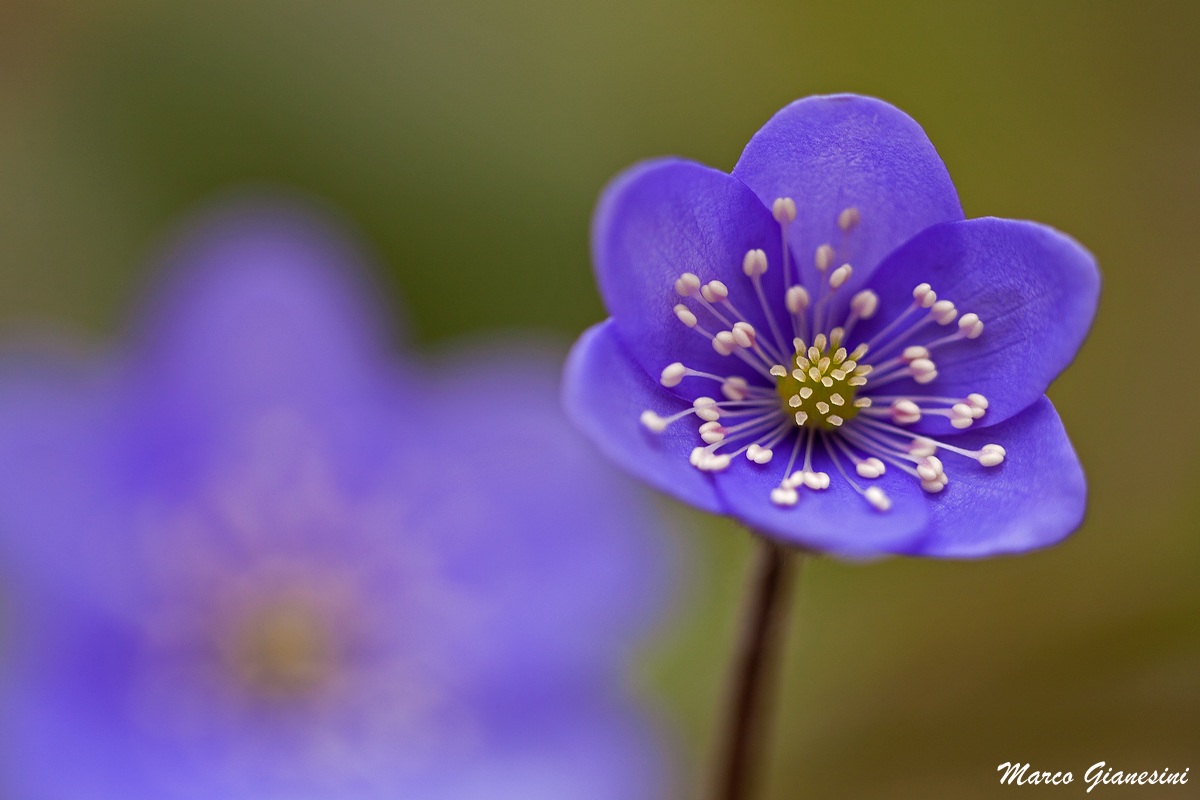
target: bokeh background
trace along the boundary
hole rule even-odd
[[[768,788],[770,797],[1000,798],[996,765],[1015,760],[1076,775],[1100,759],[1127,770],[1200,768],[1200,423],[1197,316],[1200,293],[1200,5],[1184,2],[881,2],[442,0],[140,2],[133,0],[3,0],[0,4],[0,327],[47,319],[104,339],[117,335],[145,277],[145,258],[180,217],[232,188],[264,184],[299,191],[336,208],[387,265],[380,284],[406,311],[411,338],[422,347],[499,328],[537,329],[564,343],[603,314],[589,269],[587,233],[594,196],[613,174],[637,159],[671,152],[730,169],[747,139],[778,107],[799,96],[840,90],[875,94],[907,110],[926,128],[957,183],[967,214],[1035,218],[1070,232],[1098,255],[1105,282],[1099,320],[1079,359],[1051,390],[1091,479],[1090,517],[1078,535],[1052,551],[970,564],[899,560],[854,565],[822,560],[806,566],[792,619]],[[684,793],[704,776],[749,543],[733,525],[673,508],[690,548],[675,615],[649,645],[632,678],[675,738]],[[1187,797],[1189,786],[1157,794]]]

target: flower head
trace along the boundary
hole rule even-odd
[[[0,374],[0,542],[13,625],[6,649],[14,662],[0,683],[6,705],[0,741],[6,795],[64,800],[112,798],[619,798],[660,796],[653,740],[618,689],[620,665],[661,585],[664,562],[644,508],[621,480],[597,468],[556,411],[556,379],[545,358],[476,345],[450,353],[439,366],[392,365],[367,298],[344,273],[362,260],[342,238],[311,213],[238,206],[201,222],[170,255],[172,273],[126,349],[114,358],[66,364],[43,357],[8,358]]]
[[[751,140],[731,175],[680,159],[662,159],[635,166],[607,187],[596,212],[592,243],[599,285],[612,318],[586,332],[572,353],[566,381],[567,406],[575,420],[611,458],[656,487],[705,510],[734,516],[762,533],[804,548],[848,555],[978,556],[1045,546],[1067,535],[1082,519],[1086,485],[1077,459],[1044,390],[1078,350],[1094,315],[1100,280],[1092,257],[1069,237],[1036,223],[988,218],[965,220],[954,187],[936,151],[914,121],[887,103],[854,95],[801,99],[779,112]]]

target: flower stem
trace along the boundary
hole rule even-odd
[[[748,586],[738,645],[734,656],[726,705],[726,719],[717,763],[718,773],[714,800],[750,800],[757,787],[755,782],[765,749],[769,707],[774,688],[791,589],[800,559],[792,557],[789,551],[765,538],[754,535],[756,550]]]

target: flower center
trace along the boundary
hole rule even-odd
[[[854,327],[876,315],[882,300],[872,289],[863,289],[850,298],[844,313],[832,301],[854,271],[849,262],[835,268],[840,251],[829,242],[816,247],[807,286],[799,264],[791,266],[787,227],[797,218],[791,198],[778,198],[771,210],[780,227],[785,318],[776,319],[780,304],[769,302],[761,279],[769,267],[765,251],[756,248],[745,253],[742,268],[760,312],[756,327],[733,302],[729,285],[685,272],[674,282],[681,301],[673,310],[679,321],[707,341],[718,355],[737,358],[761,377],[714,374],[675,361],[663,369],[659,383],[670,390],[687,378],[717,382],[723,400],[699,395],[688,408],[666,417],[646,409],[639,419],[648,430],[659,434],[674,422],[696,415],[701,445],[690,452],[690,464],[705,472],[721,472],[742,454],[758,468],[771,464],[777,447],[782,445],[786,460],[779,485],[770,492],[770,501],[785,508],[797,504],[800,488],[818,492],[830,487],[830,474],[818,468],[814,454],[878,511],[888,511],[892,502],[880,486],[861,485],[851,475],[870,482],[882,477],[890,466],[914,478],[927,493],[940,494],[950,482],[938,453],[971,459],[988,468],[1004,463],[1005,449],[996,443],[972,450],[905,429],[927,417],[945,416],[951,428],[963,430],[986,413],[988,398],[976,393],[957,398],[936,394],[936,350],[983,335],[984,323],[975,312],[960,315],[953,301],[941,299],[927,282],[915,286],[909,306],[890,309],[892,320],[863,342]],[[858,209],[848,207],[836,217],[844,239],[862,222]],[[903,379],[917,385],[904,394],[884,394],[880,389]],[[842,342],[859,343],[849,352]]]
[[[276,698],[292,697],[312,693],[331,676],[336,666],[336,646],[327,621],[306,603],[282,600],[248,611],[231,633],[226,656],[228,665],[241,681],[263,695]]]
[[[797,351],[791,361],[791,369],[773,367],[771,373],[776,379],[776,393],[782,403],[783,412],[792,418],[797,426],[818,430],[832,430],[857,416],[859,409],[871,405],[868,398],[856,399],[858,388],[865,384],[865,368],[860,375],[857,359],[863,355],[857,350],[850,354],[838,339],[830,341],[821,333],[807,349],[803,348],[804,341],[797,340]]]

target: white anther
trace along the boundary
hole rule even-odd
[[[924,346],[917,345],[906,347],[903,351],[901,358],[908,363],[918,359],[928,359],[930,356],[930,351]]]
[[[796,285],[789,288],[785,295],[785,299],[787,310],[792,314],[800,314],[808,308],[810,301],[810,297],[808,292],[804,286]]]
[[[717,472],[725,469],[731,464],[731,456],[722,454],[722,455],[711,454],[701,461],[699,468],[704,471]]]
[[[669,388],[677,386],[685,376],[687,372],[687,368],[680,362],[675,362],[662,369],[660,380],[661,385]]]
[[[941,461],[935,456],[927,456],[919,461],[916,468],[919,477],[924,481],[929,482],[940,481],[944,476],[944,469]]]
[[[846,403],[844,399],[839,393],[834,393],[830,395],[830,402],[835,406],[842,406]]]
[[[817,351],[817,355],[813,356],[814,359],[819,358],[821,353],[826,349],[828,341],[826,335],[823,333],[819,333],[814,337],[813,346]]]
[[[795,412],[795,421],[798,426],[803,426],[807,420],[808,416],[807,412],[801,411]]]
[[[725,379],[721,386],[722,393],[728,400],[737,401],[746,399],[749,395],[749,386],[745,379],[738,376],[730,376]]]
[[[904,398],[894,401],[891,407],[890,412],[893,421],[897,424],[904,425],[913,424],[917,422],[921,419],[921,409],[915,402],[909,399]]]
[[[845,380],[846,375],[845,371],[839,369],[835,369],[830,372],[830,377],[837,381]]]
[[[918,377],[923,374],[936,371],[936,366],[934,362],[928,358],[916,358],[910,362],[908,369],[911,375]]]
[[[696,274],[685,272],[675,281],[675,289],[678,294],[683,297],[689,297],[694,295],[700,288],[701,282]]]
[[[952,301],[946,300],[939,300],[932,305],[931,309],[931,313],[936,322],[941,325],[947,325],[954,321],[958,314],[957,310]]]
[[[938,377],[938,373],[936,369],[931,371],[921,373],[913,376],[913,380],[918,384],[924,385],[930,383]]]
[[[852,269],[851,265],[847,263],[842,265],[832,272],[829,278],[829,285],[831,289],[836,289],[843,285],[850,277],[852,273]]]
[[[693,402],[693,407],[697,416],[704,421],[714,421],[720,418],[720,412],[715,400],[710,397],[698,397]]]
[[[743,260],[743,272],[749,277],[759,276],[765,273],[768,268],[768,263],[766,255],[764,251],[760,249],[752,249],[747,252]]]
[[[683,304],[677,304],[674,308],[674,312],[679,320],[686,326],[693,329],[697,323],[697,319],[694,313]]]
[[[749,349],[755,344],[755,330],[751,324],[744,322],[739,322],[735,324],[731,333],[734,341],[738,346],[744,349]]]
[[[779,506],[786,507],[794,506],[798,500],[798,494],[795,489],[790,486],[782,485],[773,489],[770,494],[770,498],[773,503]]]
[[[864,320],[869,319],[874,316],[879,304],[879,299],[877,294],[871,290],[867,289],[855,294],[850,304],[851,309],[859,318]]]
[[[972,312],[963,315],[959,320],[958,325],[960,333],[969,339],[973,339],[977,338],[982,334],[984,327],[983,321],[979,319],[978,315]]]
[[[650,410],[644,410],[641,414],[639,419],[642,425],[654,433],[661,433],[669,426],[669,421]]]
[[[840,416],[835,414],[831,414],[826,417],[826,422],[836,427],[840,427],[844,423],[844,419]]]
[[[861,461],[856,466],[856,471],[859,476],[868,479],[874,479],[879,477],[882,473],[874,467],[875,466],[867,461]]]
[[[779,377],[783,377],[787,375],[787,370],[784,366],[776,364],[770,368],[769,372],[772,376]]]
[[[731,331],[722,331],[714,335],[712,342],[714,350],[719,354],[723,356],[728,356],[737,349],[737,343]]]
[[[816,402],[816,408],[819,413],[823,415],[827,414],[830,411],[830,407],[828,403],[821,401]]]
[[[909,454],[919,458],[931,456],[937,451],[938,447],[934,441],[925,437],[918,437],[911,442],[908,447]]]
[[[694,447],[689,456],[689,461],[692,466],[699,468],[702,461],[706,456],[706,450],[702,447]]]
[[[830,483],[829,474],[822,472],[807,471],[803,473],[802,483],[808,488],[814,490],[822,490],[827,489]]]
[[[913,293],[914,300],[919,307],[928,309],[936,302],[937,296],[928,283],[923,283],[914,288]]]
[[[773,216],[778,223],[783,224],[791,223],[795,220],[797,212],[794,200],[789,197],[779,197],[773,202],[772,209]]]
[[[986,444],[981,450],[978,459],[979,463],[985,467],[991,467],[996,466],[1003,462],[1007,453],[1004,448],[997,444]]]
[[[921,485],[922,489],[929,493],[940,493],[945,487],[946,483],[941,481],[930,481],[922,480]]]
[[[952,406],[951,411],[950,424],[957,429],[964,429],[971,426],[975,418],[973,409],[965,403],[959,403]]]
[[[794,395],[789,398],[788,402],[789,406],[793,408],[799,408],[802,404],[802,398],[798,395]]]
[[[764,448],[756,444],[751,444],[747,449],[746,454],[748,459],[756,464],[763,465],[769,463],[773,456],[773,451],[768,448]]]
[[[724,440],[726,431],[718,421],[710,421],[702,424],[699,428],[699,432],[703,440],[709,444],[714,444]]]
[[[888,511],[891,507],[891,501],[883,490],[876,486],[873,486],[866,489],[864,493],[864,497],[873,507],[882,512]]]
[[[872,406],[873,402],[871,398],[867,397],[857,398],[853,403],[854,406],[858,408],[867,408]]]
[[[832,264],[834,257],[834,252],[832,247],[828,244],[822,244],[816,248],[814,256],[814,265],[818,271],[823,272],[827,270]]]
[[[856,225],[857,225],[861,218],[860,214],[857,208],[853,207],[845,208],[839,215],[838,220],[838,226],[843,232],[847,232]]]
[[[808,399],[813,393],[812,387],[805,386],[800,388],[799,392],[799,396],[803,399]]]
[[[978,393],[970,393],[967,397],[965,402],[969,405],[980,410],[986,410],[989,405],[987,398],[983,395]]]
[[[718,280],[713,280],[701,288],[701,295],[708,302],[713,303],[722,301],[728,297],[729,291],[725,284]]]

